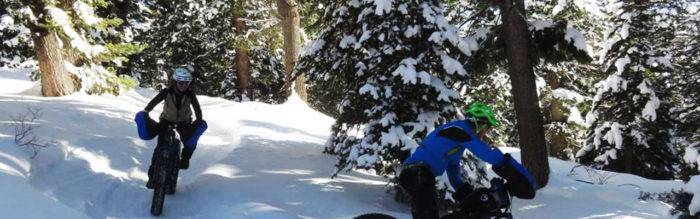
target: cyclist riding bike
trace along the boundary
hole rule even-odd
[[[403,164],[403,168],[399,176],[399,184],[411,196],[411,209],[413,217],[417,219],[439,218],[439,212],[436,198],[435,177],[440,176],[446,171],[451,185],[457,190],[452,195],[455,201],[462,203],[474,203],[468,199],[475,192],[472,186],[463,182],[461,172],[460,162],[466,148],[478,158],[493,165],[493,170],[507,181],[504,186],[508,193],[519,198],[526,199],[533,199],[537,187],[533,178],[525,168],[508,154],[503,154],[499,149],[492,147],[484,142],[484,138],[492,127],[497,127],[498,123],[491,108],[487,104],[476,102],[464,109],[465,120],[453,121],[438,127],[425,138],[420,145]]]
[[[137,124],[139,137],[144,140],[150,140],[162,133],[169,127],[177,127],[177,131],[184,146],[178,164],[178,168],[183,169],[188,169],[190,160],[196,147],[199,138],[207,128],[207,124],[202,118],[202,112],[199,103],[195,94],[191,87],[193,79],[192,75],[189,70],[183,67],[179,67],[174,70],[173,79],[174,83],[163,90],[150,101],[143,111],[138,112],[135,119]],[[157,122],[150,118],[148,114],[152,109],[162,101],[165,101],[162,112],[160,116],[160,122]],[[155,155],[161,146],[159,141],[158,147],[156,147],[148,173],[149,179],[147,183],[147,188],[153,188],[153,180]],[[192,121],[192,112],[194,110],[196,120]]]

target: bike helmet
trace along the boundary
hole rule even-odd
[[[179,67],[177,68],[176,68],[173,75],[173,79],[176,81],[180,81],[191,82],[192,80],[192,75],[189,70],[183,67]]]
[[[488,124],[494,127],[498,127],[498,123],[492,110],[487,104],[480,102],[474,102],[464,109],[464,116],[468,116],[474,119],[484,121]]]

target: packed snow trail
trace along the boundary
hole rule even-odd
[[[133,117],[157,92],[149,89],[134,89],[118,97],[108,95],[94,96],[79,93],[65,97],[51,98],[40,97],[36,82],[27,81],[28,70],[0,69],[0,124],[0,210],[3,218],[134,218],[151,217],[149,212],[152,190],[145,189],[146,173],[156,141],[144,141],[138,138]],[[395,202],[391,194],[386,192],[386,178],[355,172],[343,173],[331,180],[335,157],[321,154],[333,120],[309,108],[294,95],[286,104],[274,105],[251,102],[239,103],[211,97],[199,96],[204,116],[210,127],[201,139],[192,159],[190,169],[181,171],[177,194],[166,198],[163,217],[208,218],[349,218],[369,212],[385,213],[400,218],[410,218],[410,207]],[[512,209],[515,218],[668,218],[669,205],[656,201],[639,201],[639,191],[661,192],[680,187],[683,182],[647,180],[637,176],[596,171],[592,174],[580,168],[570,171],[577,164],[550,158],[551,174],[548,186],[538,192],[534,200],[514,199]],[[55,141],[57,146],[44,148],[34,160],[15,145],[11,117],[26,112],[27,107],[41,109],[42,114],[35,133],[43,141]],[[601,186],[582,183],[575,180],[594,181],[611,176]],[[502,149],[519,159],[519,150],[512,148]],[[160,105],[150,116],[157,118],[161,109]]]
[[[216,98],[199,96],[204,116],[210,127],[200,141],[188,170],[181,171],[177,195],[167,197],[163,216],[170,217],[223,218],[298,218],[302,217],[325,218],[346,218],[365,212],[383,212],[387,209],[407,213],[408,207],[393,202],[390,195],[386,193],[386,181],[380,177],[356,173],[342,174],[331,180],[334,158],[321,153],[332,119],[308,108],[297,98],[292,98],[288,103],[277,106],[259,103],[238,103]],[[34,94],[17,87],[1,91],[0,99],[4,106],[0,110],[3,115],[14,115],[26,111],[27,107],[41,109],[42,115],[37,133],[39,137],[57,142],[58,146],[44,149],[32,160],[30,184],[45,195],[92,218],[119,217],[150,217],[149,209],[152,192],[145,188],[146,172],[156,140],[144,141],[138,138],[133,120],[134,114],[143,108],[156,92],[149,89],[135,89],[118,97],[78,94],[56,98],[39,97],[34,87]],[[14,147],[11,130],[7,126],[0,137],[3,147]],[[158,106],[150,115],[157,119],[162,107]],[[34,84],[24,81],[27,91]],[[381,195],[367,196],[368,192]]]

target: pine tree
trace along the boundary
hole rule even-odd
[[[281,48],[282,41],[277,24],[274,20],[276,13],[274,3],[260,0],[234,2],[217,0],[203,1],[180,0],[168,2],[159,2],[152,4],[152,10],[155,15],[152,17],[151,30],[137,39],[150,45],[137,58],[130,72],[139,78],[142,86],[161,89],[169,84],[171,71],[177,66],[188,65],[193,67],[196,80],[195,86],[198,93],[211,96],[216,96],[234,100],[241,100],[243,92],[237,75],[236,50],[240,49],[248,52],[250,75],[251,76],[249,86],[255,100],[272,103],[280,103],[287,99],[284,92],[280,90],[284,83],[284,70],[280,60],[282,54],[276,49]],[[246,28],[244,32],[236,33],[234,26],[234,14],[241,14],[245,16]]]
[[[51,1],[35,0],[33,1],[8,1],[13,18],[31,30],[34,50],[40,68],[42,81],[42,93],[47,96],[59,96],[69,94],[81,88],[88,93],[95,94],[108,93],[117,94],[135,85],[130,78],[117,76],[114,67],[127,60],[126,56],[138,52],[141,46],[123,42],[124,34],[112,28],[120,25],[123,21],[117,18],[103,17],[95,10],[110,6],[109,2],[101,0],[91,1]],[[68,62],[72,65],[63,65]]]
[[[700,103],[696,100],[700,99],[700,60],[696,57],[700,57],[700,12],[700,3],[696,1],[689,1],[685,0],[674,2],[676,7],[672,8],[680,13],[670,15],[668,21],[676,21],[667,25],[676,27],[676,38],[671,42],[673,46],[673,57],[674,73],[661,76],[662,84],[666,85],[663,89],[668,90],[668,94],[674,102],[674,106],[671,110],[671,116],[675,122],[673,141],[675,147],[680,153],[684,154],[684,167],[680,174],[680,178],[686,181],[689,180],[691,175],[697,175],[699,170],[697,155],[700,150],[700,118]]]
[[[489,86],[494,79],[498,85],[511,80],[511,75],[505,74],[510,67],[507,59],[505,34],[504,30],[509,23],[500,21],[500,14],[505,13],[494,6],[492,2],[473,2],[467,6],[473,8],[474,13],[465,15],[469,19],[464,19],[464,26],[468,34],[478,35],[479,50],[472,56],[467,64],[473,75],[480,75],[465,83],[466,93],[472,99],[497,100],[493,103],[509,124],[505,125],[497,131],[498,135],[494,142],[513,144],[522,143],[522,133],[514,134],[523,128],[513,129],[519,125],[515,122],[517,117],[514,113],[515,103],[512,88],[508,88],[496,86]],[[585,63],[591,60],[587,53],[585,39],[575,26],[568,25],[569,21],[565,19],[552,20],[549,14],[543,16],[532,16],[537,19],[528,22],[527,29],[529,36],[529,46],[527,50],[531,65],[539,72],[548,67],[569,63]],[[546,164],[539,164],[538,167],[528,167],[543,171],[538,178],[538,182],[542,187],[546,181]],[[524,155],[524,161],[528,160],[542,162],[546,159],[546,151],[536,158]],[[537,12],[532,7],[546,4],[542,2],[533,2],[527,12]],[[497,1],[509,7],[515,1]],[[534,149],[545,146],[543,142],[541,145],[537,144]],[[531,149],[522,148],[523,153]],[[527,130],[533,130],[538,128],[527,128]],[[539,99],[533,103],[537,103],[542,100]]]
[[[545,120],[545,129],[550,155],[566,159],[573,157],[580,133],[586,130],[575,120],[581,116],[577,111],[587,103],[586,98],[587,83],[581,81],[588,78],[586,72],[593,68],[589,66],[584,40],[593,38],[595,23],[591,22],[592,13],[583,9],[590,2],[576,2],[566,1],[567,4],[561,5],[551,2],[531,2],[526,9],[529,17],[534,18],[529,21],[531,36],[530,40],[534,42],[531,49],[538,62],[534,67],[538,83],[538,90]],[[473,75],[472,79],[465,84],[465,95],[472,99],[489,102],[499,114],[499,120],[505,124],[497,128],[491,139],[493,144],[500,146],[514,146],[518,144],[518,136],[515,123],[516,117],[511,93],[510,78],[505,69],[505,65],[501,42],[493,41],[497,34],[489,30],[497,30],[501,26],[496,22],[498,17],[487,2],[464,3],[460,2],[458,8],[473,8],[474,14],[463,14],[457,18],[468,35],[478,33],[485,35],[483,57],[471,63],[484,63]],[[580,48],[568,45],[578,43]],[[537,54],[536,51],[554,51]],[[578,36],[581,29],[583,37]],[[560,48],[558,51],[551,48]],[[551,43],[539,43],[543,41]],[[477,57],[483,56],[479,53]]]
[[[0,67],[17,67],[25,61],[33,58],[32,44],[30,34],[30,30],[13,17],[11,11],[12,9],[9,4],[11,2],[0,1]]]
[[[118,75],[131,75],[130,71],[134,61],[138,56],[147,46],[146,42],[142,42],[143,36],[151,32],[150,25],[155,15],[153,10],[154,6],[152,1],[130,1],[112,0],[108,6],[95,9],[96,13],[103,17],[119,18],[122,22],[114,27],[117,30],[123,34],[120,40],[131,47],[124,47],[127,49],[138,49],[138,52],[131,52],[123,58],[113,66],[116,70]]]
[[[469,79],[461,84],[461,94],[467,98],[466,102],[479,101],[488,103],[494,110],[497,118],[501,125],[495,128],[492,134],[488,136],[487,142],[495,146],[517,146],[518,142],[518,138],[515,121],[516,119],[511,92],[510,77],[504,67],[505,63],[501,48],[495,45],[501,45],[502,43],[495,44],[494,40],[496,35],[491,30],[497,29],[499,25],[493,21],[497,19],[497,14],[491,8],[490,3],[477,1],[467,2],[457,1],[451,3],[453,22],[460,25],[463,35],[471,35],[476,36],[482,49],[476,52],[471,61],[466,64],[471,65],[472,72]]]
[[[236,35],[235,42],[237,45],[235,49],[235,64],[239,90],[241,91],[241,100],[248,101],[254,98],[252,92],[253,90],[250,85],[250,60],[249,56],[250,48],[247,44],[248,41],[245,36],[249,28],[246,20],[249,16],[246,12],[244,5],[247,1],[237,1],[232,7],[232,11],[234,32]]]
[[[495,127],[493,133],[488,136],[487,143],[497,147],[508,146],[512,147],[518,145],[518,137],[515,123],[516,119],[511,92],[510,94],[511,87],[508,74],[502,69],[494,69],[487,72],[480,72],[483,74],[479,74],[473,71],[472,78],[462,86],[464,91],[462,95],[467,97],[467,102],[478,101],[487,103],[493,108],[496,113],[496,117],[500,124],[499,127]]]
[[[587,61],[581,62],[574,61],[546,62],[534,67],[538,78],[539,94],[545,120],[545,134],[550,156],[566,160],[575,160],[575,154],[582,146],[586,130],[586,125],[582,116],[590,110],[592,95],[590,91],[595,79],[599,73],[597,64]],[[602,15],[600,2],[588,1],[563,0],[559,1],[539,2],[541,4],[531,4],[528,9],[529,16],[535,18],[537,22],[545,22],[549,21],[565,23],[567,28],[574,28],[581,33],[569,32],[573,34],[579,34],[586,39],[586,44],[580,46],[589,56],[596,57],[596,52],[600,47],[599,43],[602,32]]]
[[[460,37],[455,29],[444,17],[442,5],[436,1],[411,0],[407,1],[346,1],[330,3],[323,19],[327,28],[320,32],[318,39],[304,52],[296,71],[306,73],[311,104],[335,115],[337,119],[324,152],[338,156],[337,171],[352,169],[370,169],[381,175],[393,176],[398,166],[419,143],[423,137],[437,125],[458,118],[456,106],[463,105],[456,84],[467,79],[469,72],[462,65],[479,45],[473,39]],[[465,160],[467,167],[473,167],[467,174],[471,183],[478,184],[484,179],[483,166],[476,164],[474,158]]]
[[[608,20],[611,25],[606,33],[606,46],[602,62],[608,78],[596,84],[598,90],[594,98],[593,109],[586,117],[590,125],[585,146],[576,154],[580,162],[604,169],[635,174],[652,179],[672,179],[678,167],[678,158],[670,143],[670,132],[673,127],[669,116],[670,104],[659,91],[661,87],[656,79],[658,75],[671,72],[672,68],[667,51],[662,42],[668,42],[675,36],[668,26],[658,25],[656,19],[662,16],[668,4],[664,1],[652,1],[636,2],[614,1],[607,5]]]
[[[318,33],[326,27],[321,25],[323,19],[320,19],[327,10],[329,5],[336,0],[305,0],[303,1],[297,1],[300,5],[299,12],[301,18],[300,21],[301,29],[304,31],[301,31],[302,44],[316,38]]]
[[[285,66],[286,84],[291,87],[293,71],[297,63],[301,48],[301,32],[300,30],[301,26],[299,9],[301,4],[295,0],[276,0],[282,26],[282,30],[284,38],[284,46],[285,56],[284,54]],[[307,100],[306,88],[304,84],[305,79],[303,75],[300,75],[294,83],[296,92],[302,100]],[[287,89],[287,93],[291,94],[291,89]]]

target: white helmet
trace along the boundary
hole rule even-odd
[[[189,70],[183,67],[179,67],[177,68],[176,68],[173,75],[173,79],[176,81],[184,81],[191,82],[192,80],[192,76]]]

